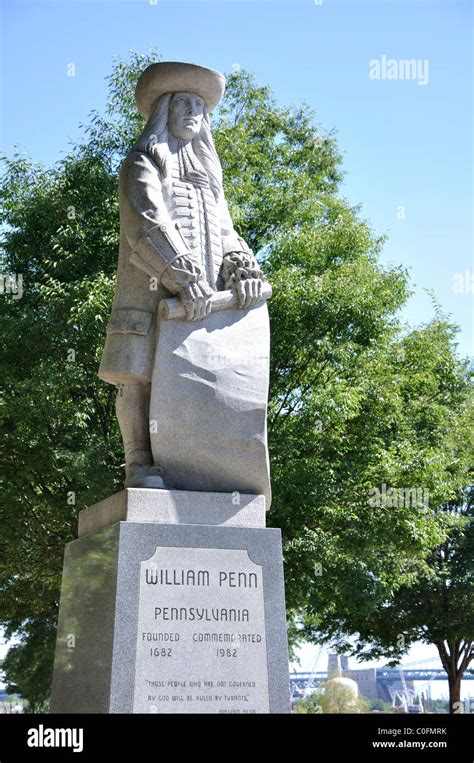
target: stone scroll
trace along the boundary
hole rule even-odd
[[[150,432],[154,462],[162,467],[165,484],[173,489],[259,494],[265,495],[268,510],[271,499],[266,430],[266,418],[269,375],[269,321],[266,300],[272,291],[266,284],[262,301],[249,309],[239,309],[231,292],[216,293],[211,314],[201,321],[189,322],[182,317],[183,309],[178,300],[164,300],[159,313],[158,335],[152,381]]]

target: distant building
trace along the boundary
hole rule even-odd
[[[370,700],[374,700],[379,699],[388,703],[392,703],[392,695],[388,688],[387,683],[377,680],[377,672],[376,668],[349,669],[349,657],[345,655],[330,654],[328,660],[328,668],[327,672],[328,678],[338,675],[342,675],[353,680],[357,683],[360,695]],[[390,686],[390,690],[403,691],[402,681],[400,678],[400,682],[392,682]],[[414,685],[413,681],[406,680],[405,684],[407,689],[414,692]]]

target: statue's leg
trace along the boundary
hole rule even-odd
[[[116,413],[120,428],[125,452],[126,487],[164,487],[159,468],[154,466],[151,450],[149,427],[150,395],[151,384],[119,384],[116,400]]]

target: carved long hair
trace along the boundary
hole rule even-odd
[[[173,94],[166,94],[161,96],[154,108],[137,143],[135,148],[148,153],[158,166],[164,178],[170,177],[171,171],[171,154],[169,146],[168,119],[170,101]],[[195,154],[208,175],[211,188],[217,201],[222,191],[222,168],[215,147],[210,128],[210,122],[207,108],[204,107],[201,131],[192,141],[192,146]]]

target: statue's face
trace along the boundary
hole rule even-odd
[[[170,101],[168,121],[168,128],[171,134],[176,138],[183,140],[191,140],[197,136],[201,129],[204,107],[204,101],[198,94],[194,93],[179,92],[174,94]]]

